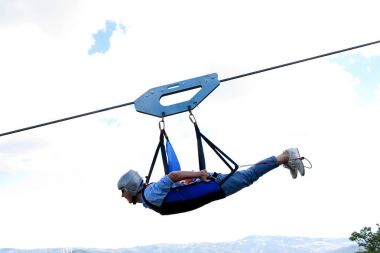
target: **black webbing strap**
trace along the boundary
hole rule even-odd
[[[231,171],[220,183],[219,185],[222,185],[232,174],[236,172],[239,167],[239,165],[235,162],[225,153],[212,142],[205,136],[201,133],[199,128],[196,122],[193,122],[195,127],[197,142],[198,148],[198,152],[199,166],[200,170],[202,170],[206,168],[204,152],[202,144],[202,138],[218,156],[228,167]]]
[[[156,148],[155,152],[150,168],[148,175],[147,177],[146,175],[146,184],[149,184],[150,178],[152,174],[157,158],[159,151],[161,150],[163,164],[165,172],[166,175],[168,170],[167,162],[166,151],[164,143],[164,137],[166,137],[166,134],[164,130],[161,130],[159,140],[159,142]]]
[[[206,168],[205,158],[204,153],[202,142],[202,135],[199,128],[195,122],[194,121],[194,125],[196,134],[197,144],[198,152],[199,170],[205,170]]]
[[[162,158],[164,169],[165,174],[166,176],[169,172],[168,168],[168,164],[166,150],[164,142],[164,136],[167,140],[168,139],[167,135],[164,129],[162,129],[160,134],[160,138],[161,148],[160,146]]]

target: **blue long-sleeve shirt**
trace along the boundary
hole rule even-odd
[[[166,196],[174,183],[169,177],[169,176],[165,175],[165,176],[161,178],[158,182],[153,183],[147,186],[144,191],[144,196],[148,202],[152,204],[157,206],[161,206]],[[147,208],[149,208],[149,206],[142,199],[143,206]]]

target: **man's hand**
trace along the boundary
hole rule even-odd
[[[203,181],[205,182],[209,182],[210,181],[208,172],[205,170],[201,170],[200,172],[201,174],[199,178]]]

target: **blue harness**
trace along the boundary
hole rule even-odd
[[[144,201],[149,207],[151,209],[163,215],[167,215],[180,213],[190,211],[198,208],[213,201],[221,199],[226,196],[222,190],[219,184],[218,184],[212,180],[208,182],[199,181],[191,183],[187,185],[175,186],[171,188],[171,189],[165,198],[161,206],[157,206],[147,201],[144,195],[144,189],[142,193],[142,197]]]

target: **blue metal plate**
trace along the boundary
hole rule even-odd
[[[159,117],[164,117],[194,109],[197,106],[220,84],[217,73],[213,73],[211,74],[186,80],[171,84],[161,86],[153,88],[149,90],[139,97],[134,103],[136,111]],[[186,101],[181,102],[170,105],[165,106],[160,103],[160,99],[165,96],[194,89],[197,88],[201,88],[192,98]]]

